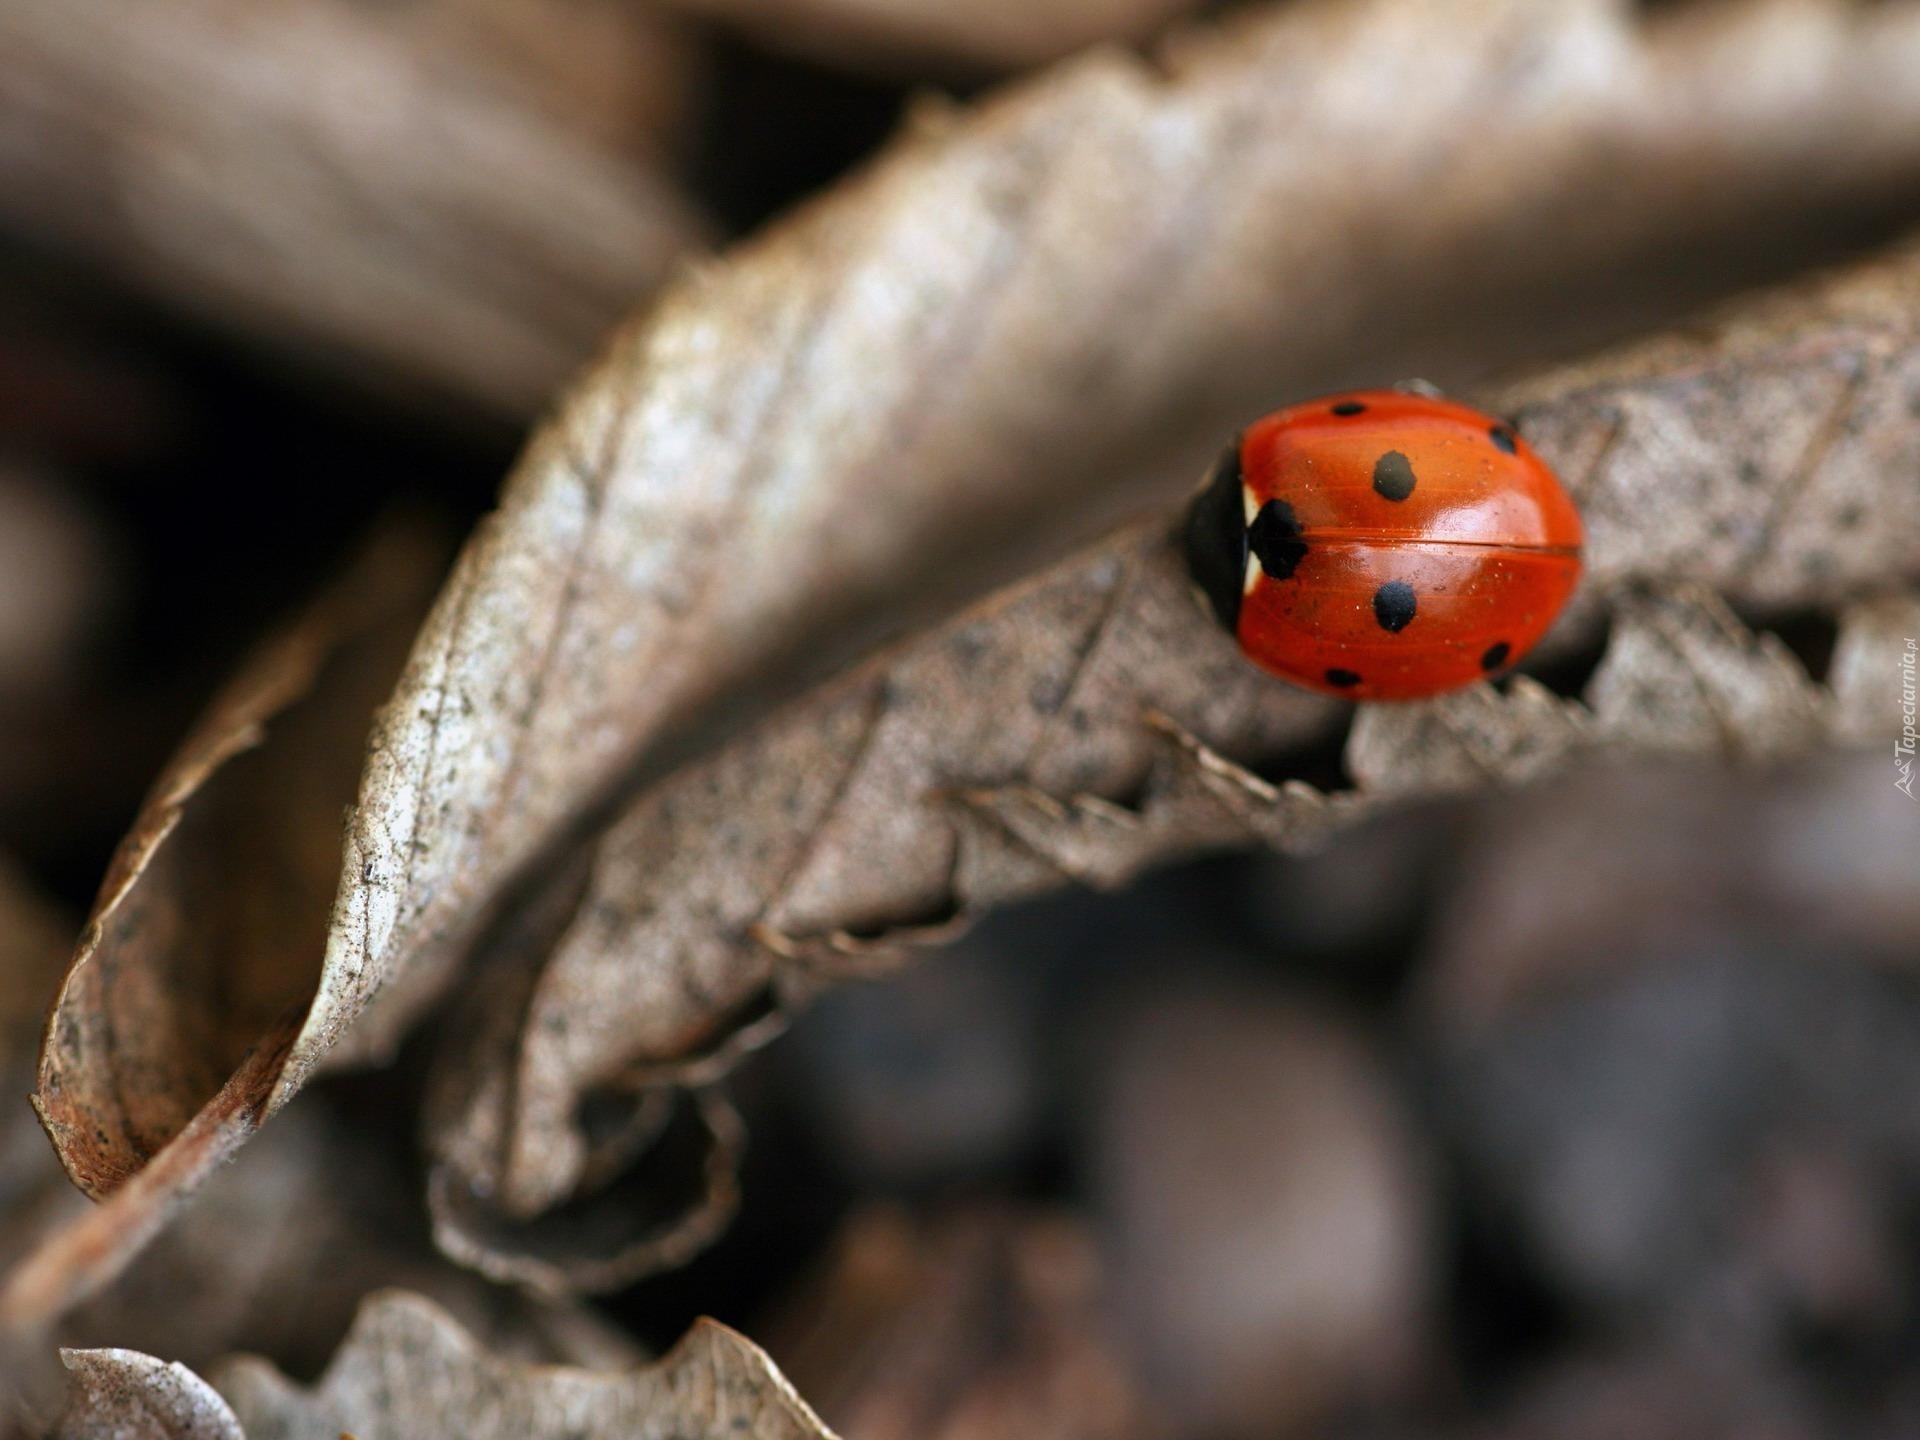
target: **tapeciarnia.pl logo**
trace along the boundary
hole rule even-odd
[[[1920,658],[1915,638],[1907,637],[1901,659],[1902,683],[1900,709],[1903,720],[1901,735],[1895,746],[1895,754],[1897,774],[1896,787],[1914,799],[1914,760],[1916,749],[1916,665]]]

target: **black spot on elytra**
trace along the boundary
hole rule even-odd
[[[1331,414],[1342,417],[1350,417],[1364,413],[1368,407],[1363,403],[1354,401],[1344,401],[1331,406]]]
[[[1300,561],[1307,553],[1308,547],[1301,537],[1301,528],[1289,503],[1281,500],[1269,500],[1261,508],[1248,532],[1248,541],[1264,572],[1271,578],[1282,580],[1290,578]]]
[[[1517,452],[1515,435],[1511,428],[1504,425],[1496,425],[1490,429],[1489,434],[1492,444],[1505,453],[1511,455]]]
[[[1392,633],[1399,633],[1415,618],[1417,603],[1415,591],[1404,581],[1395,580],[1384,583],[1375,591],[1372,603],[1377,622],[1384,629]]]
[[[1511,648],[1508,642],[1501,641],[1496,643],[1487,649],[1481,657],[1480,663],[1482,670],[1490,672],[1497,670],[1506,664],[1511,654]]]
[[[1245,519],[1238,438],[1222,455],[1188,509],[1182,536],[1190,576],[1205,594],[1218,619],[1230,634],[1237,632],[1248,550],[1248,531]]]
[[[1358,685],[1362,678],[1358,673],[1342,668],[1330,668],[1325,671],[1325,680],[1331,685],[1342,688],[1348,688]]]
[[[1404,501],[1414,492],[1416,478],[1407,455],[1398,451],[1388,451],[1375,462],[1372,480],[1373,489],[1384,498],[1395,502]]]

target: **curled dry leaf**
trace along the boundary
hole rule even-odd
[[[113,1198],[35,1256],[0,1289],[0,1323],[46,1320],[107,1276],[155,1230],[168,1210],[259,1125],[298,1028],[341,1026],[346,1010],[336,989],[317,990],[311,939],[325,925],[327,885],[335,869],[341,811],[351,797],[369,718],[395,677],[438,570],[441,548],[420,535],[396,531],[375,545],[336,587],[255,655],[215,701],[160,776],[111,864],[47,1026],[34,1103],[73,1181],[91,1195]]]
[[[1055,59],[1103,40],[1136,40],[1175,16],[1198,7],[1198,0],[984,0],[959,8],[938,0],[669,0],[677,10],[730,23],[770,45],[840,65],[852,60],[881,69],[922,76],[929,65],[965,71],[1012,69]]]
[[[713,1242],[733,1219],[739,1204],[737,1172],[745,1141],[743,1123],[730,1105],[711,1089],[692,1093],[670,1089],[652,1092],[641,1105],[620,1107],[617,1126],[599,1134],[594,1167],[577,1202],[560,1205],[531,1223],[501,1216],[449,1171],[436,1171],[428,1186],[435,1241],[446,1256],[495,1280],[550,1297],[617,1289],[634,1276],[682,1266]]]
[[[899,619],[948,603],[961,582],[947,557],[989,549],[1011,567],[1041,507],[1124,490],[1119,479],[1190,472],[1246,414],[1343,366],[1384,365],[1435,335],[1482,356],[1544,314],[1590,314],[1642,274],[1788,215],[1857,213],[1920,181],[1920,6],[1750,0],[1646,22],[1613,0],[1339,0],[1251,12],[1186,39],[1157,67],[1115,52],[1087,56],[970,110],[917,125],[878,164],[719,265],[691,274],[617,342],[538,437],[442,592],[373,737],[338,880],[319,981],[320,1007],[285,1033],[262,1027],[262,1058],[224,1093],[245,1115],[190,1114],[237,1058],[238,1028],[193,1019],[221,1009],[233,949],[196,933],[240,923],[207,910],[163,939],[110,936],[82,963],[153,1004],[163,1042],[129,1037],[165,1082],[158,1102],[81,1073],[117,1067],[68,1043],[97,1025],[96,980],[78,979],[45,1073],[99,1107],[97,1126],[60,1122],[71,1096],[44,1094],[66,1165],[96,1190],[135,1174],[151,1205],[199,1169],[170,1148],[240,1138],[345,1041],[337,1060],[383,1055],[431,1000],[501,888],[645,754],[750,677],[771,685],[796,653],[833,661],[876,595],[911,591]],[[762,921],[767,945],[694,945],[654,960],[670,1004],[621,1044],[569,1036],[494,1071],[515,1098],[478,1109],[559,1116],[582,1083],[660,1057],[684,1080],[688,1056],[768,1033],[755,993],[802,984],[816,950],[842,967],[862,948],[849,926],[896,923],[1077,875],[1116,879],[1171,848],[1110,798],[1155,775],[1157,818],[1186,812],[1178,833],[1301,837],[1344,807],[1293,785],[1274,792],[1207,750],[1208,738],[1276,747],[1331,723],[1335,710],[1309,702],[1266,702],[1189,612],[1177,575],[1145,531],[1036,586],[1021,619],[969,619],[982,635],[1056,624],[1100,640],[1095,672],[1137,650],[1148,671],[1099,681],[1109,711],[1071,746],[1039,733],[1047,693],[1077,662],[1038,630],[1021,658],[992,658],[1028,716],[951,775],[914,770],[913,747],[939,772],[983,727],[931,738],[932,703],[898,707],[868,672],[822,703],[842,739],[866,734],[868,709],[910,740],[869,760],[912,787],[931,777],[983,843],[953,883],[937,878],[946,824],[908,839],[895,884],[833,889],[834,850],[787,835],[759,848],[810,868],[813,895],[745,864],[724,912]],[[557,1118],[512,1163],[470,1155],[456,1170],[488,1201],[522,1217],[572,1190],[592,1167]],[[1174,726],[1142,730],[1138,703],[1186,698],[1203,676],[1222,677]],[[868,797],[886,785],[836,753],[822,769]],[[807,777],[792,802],[822,815],[854,812]],[[574,986],[568,961],[539,979],[543,1012]],[[541,202],[575,236],[597,231],[576,204]],[[526,1166],[554,1142],[575,1152],[544,1181]],[[701,822],[682,782],[672,794],[677,834]],[[631,1149],[645,1124],[619,1123],[602,1154]],[[1165,646],[1194,655],[1188,680],[1168,680]],[[820,743],[800,733],[779,745],[809,764]],[[703,930],[698,912],[682,906],[660,924]],[[448,1147],[489,1146],[477,1118]],[[739,787],[738,759],[698,773]],[[304,886],[274,922],[312,911]]]
[[[11,0],[0,14],[0,221],[41,239],[56,239],[170,301],[307,358],[317,351],[357,378],[370,371],[407,389],[517,419],[535,410],[623,311],[647,295],[704,228],[664,175],[652,133],[678,121],[679,49],[642,8],[601,3],[510,7],[484,0],[437,0],[397,7],[332,0],[205,0],[130,11],[107,0]]]
[[[1088,55],[971,110],[926,117],[872,167],[782,225],[671,289],[647,321],[622,335],[526,453],[495,516],[475,534],[423,632],[371,759],[353,826],[326,966],[379,992],[349,1041],[354,1057],[381,1054],[440,989],[477,916],[513,874],[667,734],[688,734],[716,696],[851,655],[848,621],[890,594],[897,623],[925,617],[979,583],[953,557],[991,553],[1011,571],[1050,542],[1034,518],[1049,505],[1089,518],[1133,482],[1188,475],[1245,416],[1339,368],[1400,363],[1423,334],[1484,356],[1537,337],[1541,314],[1590,313],[1642,267],[1671,273],[1676,253],[1816,205],[1830,217],[1920,182],[1920,4],[1738,3],[1648,30],[1615,0],[1352,0],[1275,7],[1184,38],[1158,68],[1119,52]],[[311,1038],[296,1046],[290,1081],[321,1058]]]
[[[1498,397],[1571,484],[1591,523],[1592,563],[1579,632],[1609,621],[1604,652],[1581,704],[1523,676],[1417,704],[1360,707],[1344,750],[1354,788],[1327,794],[1289,777],[1287,752],[1330,737],[1346,707],[1273,682],[1248,666],[1194,597],[1166,518],[1135,526],[848,674],[644,794],[602,838],[531,979],[522,952],[448,1050],[428,1122],[444,1174],[435,1189],[524,1220],[597,1184],[603,1166],[581,1117],[679,1080],[707,1082],[737,1049],[769,1034],[768,1016],[820,984],[951,934],[979,909],[1068,881],[1119,885],[1147,864],[1230,843],[1310,847],[1333,825],[1397,798],[1529,780],[1596,746],[1770,757],[1859,730],[1853,707],[1876,706],[1882,735],[1891,715],[1882,698],[1820,686],[1776,639],[1748,631],[1720,599],[1834,610],[1846,595],[1920,575],[1920,515],[1910,479],[1920,468],[1920,248],[1735,309],[1721,323],[1551,375]],[[1864,642],[1851,611],[1838,641],[1843,656]],[[443,1233],[472,1223],[443,1203]]]
[[[291,1114],[248,1149],[243,1161],[216,1174],[184,1217],[100,1297],[66,1317],[57,1334],[66,1346],[110,1343],[154,1351],[199,1367],[242,1346],[291,1369],[314,1372],[345,1334],[360,1299],[380,1285],[402,1285],[441,1306],[494,1350],[537,1361],[557,1360],[604,1369],[605,1356],[630,1365],[636,1351],[578,1307],[548,1307],[486,1283],[434,1253],[419,1212],[415,1175],[384,1149],[385,1138],[343,1123],[323,1104]],[[183,1314],[177,1298],[187,1288],[198,1292],[195,1304]]]
[[[211,1178],[186,1213],[112,1285],[62,1319],[50,1338],[64,1348],[108,1345],[153,1353],[201,1370],[241,1346],[295,1373],[316,1374],[347,1332],[359,1302],[375,1287],[402,1285],[442,1307],[497,1355],[612,1370],[637,1364],[641,1352],[626,1335],[577,1305],[550,1305],[488,1283],[435,1253],[419,1210],[416,1178],[386,1138],[340,1122],[323,1099],[282,1118],[239,1161]],[[88,1203],[62,1177],[22,1102],[21,1138],[35,1140],[0,1191],[0,1256],[10,1256]],[[0,1343],[0,1414],[16,1396],[25,1410],[52,1414],[59,1391],[54,1346],[43,1336],[10,1351]]]
[[[125,1351],[67,1352],[72,1394],[60,1440],[100,1440],[131,1434],[169,1440],[334,1440],[348,1433],[362,1440],[491,1440],[668,1440],[683,1435],[739,1436],[744,1440],[831,1440],[831,1436],[758,1347],[720,1324],[703,1319],[659,1362],[620,1375],[521,1364],[492,1357],[434,1305],[402,1292],[386,1292],[369,1299],[328,1370],[312,1389],[299,1388],[259,1361],[231,1361],[214,1371],[215,1387],[141,1354]]]

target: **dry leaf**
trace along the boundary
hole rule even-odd
[[[980,0],[958,8],[941,0],[668,0],[678,10],[734,25],[763,43],[839,66],[851,62],[918,77],[930,66],[966,72],[1010,69],[1044,63],[1103,40],[1135,40],[1181,13],[1197,8],[1198,0]]]
[[[11,228],[64,245],[178,305],[310,359],[317,351],[362,384],[370,372],[437,399],[518,419],[534,411],[626,308],[648,295],[703,228],[663,173],[652,132],[678,120],[676,46],[637,6],[521,5],[521,19],[488,0],[434,0],[398,7],[339,0],[204,0],[130,9],[106,0],[11,0],[0,12],[0,213]],[[563,91],[542,72],[558,48],[575,83]]]
[[[166,1440],[338,1440],[347,1433],[361,1440],[667,1440],[681,1436],[738,1436],[745,1440],[832,1440],[829,1434],[758,1347],[715,1321],[701,1321],[662,1361],[621,1375],[517,1364],[490,1356],[431,1303],[398,1291],[371,1297],[323,1378],[310,1390],[296,1386],[259,1361],[231,1361],[214,1371],[216,1390],[180,1368],[125,1350],[66,1352],[71,1380],[70,1409],[58,1433],[62,1440],[100,1440],[129,1435]]]
[[[1920,96],[1902,82],[1920,53],[1920,5],[1753,2],[1643,22],[1610,0],[1348,0],[1249,13],[1185,41],[1160,69],[1119,54],[1091,55],[974,109],[921,124],[878,165],[722,264],[692,275],[603,359],[530,452],[443,592],[374,736],[350,829],[313,1012],[284,1029],[207,1022],[258,962],[192,929],[109,944],[87,960],[160,1017],[122,1061],[71,1049],[106,1037],[90,979],[78,978],[48,1063],[48,1108],[68,1167],[97,1191],[133,1174],[138,1192],[42,1267],[41,1305],[80,1283],[62,1269],[136,1236],[181,1185],[295,1091],[344,1036],[343,1059],[383,1055],[440,990],[478,919],[512,877],[641,753],[750,677],[769,685],[797,653],[823,665],[844,651],[811,643],[882,592],[911,590],[899,618],[946,602],[961,582],[948,557],[986,548],[1009,566],[1044,533],[1033,513],[1139,475],[1188,473],[1232,425],[1281,394],[1443,333],[1458,352],[1486,353],[1489,332],[1537,338],[1541,296],[1561,315],[1619,298],[1633,276],[1787,216],[1852,214],[1920,179]],[[654,960],[669,1005],[624,1043],[588,1022],[526,1060],[480,1067],[517,1096],[474,1109],[541,1119],[513,1162],[471,1155],[451,1173],[514,1217],[548,1206],[593,1172],[567,1121],[577,1091],[658,1057],[686,1081],[689,1055],[751,1043],[774,1029],[765,981],[804,985],[812,954],[857,964],[860,926],[939,921],[951,907],[1078,876],[1115,881],[1183,842],[1307,836],[1343,809],[1296,785],[1272,792],[1201,744],[1207,736],[1270,749],[1330,724],[1334,708],[1299,699],[1253,703],[1259,687],[1189,611],[1179,575],[1145,533],[1037,586],[1018,619],[963,621],[955,662],[986,632],[1036,627],[1023,655],[985,655],[1019,699],[1008,735],[934,737],[933,693],[898,708],[868,672],[821,702],[820,732],[758,742],[805,758],[885,710],[907,749],[822,767],[865,791],[958,785],[950,806],[899,812],[907,839],[891,885],[831,875],[873,837],[819,846],[797,888],[761,869],[725,902],[770,941]],[[1063,632],[1105,635],[1100,670],[1133,645],[1149,673],[1102,678],[1089,735],[1032,758],[1017,752],[1075,662]],[[1219,693],[1175,709],[1186,731],[1136,723],[1170,648],[1196,657],[1167,700],[1217,679]],[[642,1102],[614,1125],[601,1157],[631,1153],[662,1109]],[[103,1077],[152,1063],[158,1096],[125,1103]],[[984,838],[952,881],[938,871],[953,822]],[[837,802],[804,777],[793,803],[864,819],[872,799]],[[1159,786],[1145,824],[1115,805],[1145,776]],[[567,1007],[569,961],[544,976],[540,1011]],[[287,918],[325,908],[304,890],[285,892]],[[801,860],[800,835],[776,831],[765,850]],[[254,1059],[195,1117],[251,1039]],[[698,823],[686,786],[677,780],[678,833]],[[478,1119],[448,1146],[491,1147]],[[296,943],[276,922],[271,976]],[[737,759],[697,773],[744,786]],[[286,811],[301,847],[325,833]],[[550,1178],[528,1165],[557,1144]],[[662,922],[702,930],[685,908]]]
[[[606,1357],[631,1365],[635,1348],[573,1306],[563,1310],[530,1305],[524,1296],[488,1285],[435,1255],[419,1212],[416,1175],[387,1152],[391,1138],[344,1122],[323,1103],[292,1113],[209,1183],[188,1213],[111,1288],[62,1322],[58,1338],[68,1347],[108,1343],[153,1351],[200,1367],[241,1346],[295,1371],[314,1372],[343,1337],[360,1299],[377,1286],[404,1286],[445,1309],[494,1350],[535,1361],[561,1360],[605,1369]],[[194,1290],[196,1302],[183,1314],[178,1296]]]
[[[735,1216],[740,1198],[736,1175],[745,1141],[743,1124],[729,1104],[711,1090],[689,1093],[673,1090],[653,1093],[639,1106],[620,1108],[615,1125],[600,1131],[593,1173],[583,1177],[582,1196],[530,1222],[499,1217],[473,1190],[445,1171],[435,1172],[428,1187],[434,1238],[444,1255],[493,1279],[557,1299],[571,1292],[616,1290],[634,1276],[683,1266],[718,1237]]]
[[[429,1121],[440,1164],[440,1230],[475,1245],[474,1209],[525,1220],[603,1182],[606,1166],[580,1117],[589,1098],[600,1116],[664,1083],[710,1081],[738,1049],[771,1033],[767,1016],[820,984],[950,935],[978,909],[1068,881],[1116,886],[1150,863],[1229,843],[1311,846],[1333,825],[1393,799],[1530,780],[1594,745],[1770,757],[1857,730],[1839,707],[1860,704],[1815,683],[1782,644],[1744,629],[1718,596],[1829,609],[1849,593],[1920,574],[1920,432],[1910,408],[1920,377],[1920,248],[1735,309],[1721,323],[1554,374],[1505,395],[1524,430],[1568,478],[1591,524],[1592,556],[1581,634],[1608,620],[1607,648],[1580,704],[1524,676],[1420,704],[1360,706],[1344,755],[1355,788],[1327,795],[1287,776],[1286,752],[1329,737],[1346,708],[1255,673],[1194,599],[1166,519],[1137,526],[850,673],[643,795],[598,844],[587,881],[529,981],[525,941],[449,1046]],[[1691,438],[1699,463],[1673,453],[1670,436]],[[1742,523],[1737,543],[1719,538],[1731,515]],[[1666,566],[1688,578],[1652,588]]]
[[[343,1123],[322,1098],[277,1122],[237,1163],[212,1177],[187,1213],[104,1292],[63,1319],[51,1338],[67,1348],[103,1345],[147,1351],[199,1369],[242,1346],[296,1373],[316,1373],[345,1335],[359,1301],[375,1287],[403,1285],[444,1308],[497,1354],[534,1363],[566,1363],[600,1369],[629,1368],[641,1353],[629,1338],[578,1306],[547,1305],[489,1284],[435,1253],[419,1208],[416,1176],[395,1162],[393,1137]],[[0,1255],[10,1256],[88,1204],[64,1179],[22,1101],[15,1131],[34,1148],[8,1156],[6,1130],[0,1129],[5,1184],[0,1186]],[[0,1414],[15,1391],[25,1406],[48,1412],[58,1391],[54,1345],[39,1338],[0,1354]]]
[[[340,1339],[358,1299],[376,1284],[405,1283],[446,1307],[497,1351],[539,1362],[561,1361],[603,1368],[633,1364],[633,1347],[576,1308],[540,1306],[487,1285],[435,1255],[420,1216],[414,1182],[388,1163],[377,1138],[339,1125],[323,1105],[288,1117],[237,1165],[214,1177],[183,1222],[145,1253],[120,1283],[64,1319],[56,1336],[66,1346],[109,1343],[164,1351],[171,1358],[199,1366],[243,1343],[284,1363],[315,1367]],[[90,1207],[63,1175],[26,1101],[46,1013],[70,950],[72,926],[0,863],[0,1095],[8,1098],[0,1113],[0,1263],[10,1263]],[[51,1346],[12,1343],[0,1335],[0,1435],[11,1400],[32,1401],[53,1360]]]
[[[115,1196],[36,1256],[0,1290],[0,1327],[51,1318],[132,1255],[182,1197],[257,1127],[316,985],[310,939],[323,926],[342,809],[350,798],[369,717],[395,676],[437,569],[438,548],[419,535],[394,533],[281,636],[263,646],[217,699],[160,776],[109,869],[47,1028],[34,1103],[73,1181],[95,1197]]]
[[[54,1432],[54,1440],[246,1440],[245,1434],[218,1392],[185,1367],[122,1348],[65,1352],[62,1357],[69,1370],[69,1404]]]
[[[864,174],[715,266],[693,273],[617,343],[528,450],[494,517],[475,535],[421,637],[362,787],[327,966],[381,988],[349,1043],[355,1056],[380,1055],[439,990],[477,913],[521,866],[663,735],[688,732],[713,698],[850,652],[816,642],[890,593],[895,624],[929,613],[978,581],[954,557],[993,554],[1005,573],[1044,544],[1034,515],[1097,495],[1111,507],[1125,477],[1186,477],[1245,416],[1338,368],[1384,363],[1422,334],[1482,355],[1623,288],[1636,260],[1668,276],[1691,239],[1745,231],[1754,218],[1851,206],[1920,181],[1920,94],[1902,81],[1920,62],[1920,5],[1853,6],[1761,0],[1645,30],[1613,0],[1355,0],[1278,7],[1187,37],[1159,69],[1115,52],[1085,57],[972,110],[927,117]],[[316,1036],[295,1048],[293,1081],[321,1058]]]
[[[49,1026],[36,1104],[76,1183],[96,1197],[112,1191],[129,1173],[128,1157],[151,1155],[190,1121],[266,1036],[289,1038],[316,980],[306,943],[324,921],[314,906],[334,868],[339,813],[352,790],[361,734],[396,670],[434,567],[433,547],[417,537],[396,537],[370,551],[345,578],[284,633],[262,647],[210,707],[158,780],[108,871]]]

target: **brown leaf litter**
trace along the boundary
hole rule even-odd
[[[472,1248],[480,1215],[526,1221],[597,1190],[626,1132],[606,1121],[624,1103],[657,1108],[662,1087],[708,1084],[810,991],[950,937],[980,910],[1068,882],[1116,887],[1148,865],[1222,846],[1261,842],[1296,850],[1392,800],[1532,780],[1582,755],[1626,750],[1712,754],[1761,762],[1886,726],[1891,652],[1816,683],[1785,644],[1740,622],[1728,605],[1834,614],[1843,657],[1884,629],[1885,593],[1920,575],[1920,426],[1920,247],[1733,308],[1722,320],[1541,377],[1494,398],[1569,481],[1591,524],[1590,573],[1567,643],[1605,628],[1604,650],[1577,700],[1523,676],[1421,703],[1359,707],[1344,746],[1351,787],[1326,793],[1287,775],[1290,753],[1330,743],[1348,707],[1276,684],[1251,668],[1194,599],[1166,517],[1137,525],[841,677],[643,795],[599,841],[584,880],[572,875],[545,943],[521,934],[450,1035],[428,1125],[442,1167],[434,1191],[443,1244]],[[602,1229],[570,1270],[549,1224],[534,1222],[541,1253],[495,1253],[490,1271],[544,1285],[629,1278],[658,1259],[639,1243],[611,1265]]]
[[[1442,330],[1485,350],[1467,316],[1532,293],[1593,301],[1607,278],[1766,217],[1860,209],[1920,179],[1920,95],[1899,81],[1920,61],[1920,6],[1746,3],[1645,23],[1605,0],[1347,0],[1253,11],[1184,39],[1157,69],[1113,52],[1086,56],[969,110],[926,118],[876,165],[719,264],[690,275],[615,345],[538,437],[444,588],[373,731],[328,923],[323,858],[355,742],[301,737],[339,704],[333,684],[280,714],[268,744],[235,755],[317,661],[312,640],[244,680],[177,757],[110,874],[49,1038],[39,1101],[71,1174],[110,1206],[5,1296],[15,1319],[55,1310],[85,1288],[325,1060],[380,1058],[438,994],[501,889],[644,753],[803,651],[825,666],[883,593],[904,623],[958,593],[947,556],[988,548],[1013,565],[1042,505],[1071,508],[1123,478],[1189,472],[1235,423],[1355,356],[1356,333],[1386,354]],[[645,794],[595,852],[585,898],[555,954],[517,981],[548,1036],[502,1005],[442,1092],[443,1183],[516,1221],[607,1180],[689,1107],[623,1096],[612,1132],[590,1148],[572,1123],[582,1093],[712,1077],[735,1048],[777,1028],[777,1000],[889,953],[903,925],[941,934],[959,912],[1073,878],[1108,884],[1193,845],[1307,840],[1381,791],[1535,767],[1621,719],[1637,664],[1603,673],[1591,715],[1522,681],[1408,715],[1363,714],[1348,763],[1363,790],[1329,797],[1233,763],[1327,735],[1339,709],[1262,683],[1194,613],[1156,525],[1133,530],[849,677]],[[1704,381],[1598,378],[1521,416],[1591,497],[1596,587],[1673,572],[1742,600],[1826,604],[1896,572],[1913,517],[1887,513],[1862,458],[1901,453],[1886,394],[1909,357],[1911,307],[1761,327],[1745,371],[1712,348],[1684,360]],[[1794,688],[1777,657],[1687,590],[1634,622],[1689,636],[1688,665],[1750,695]],[[1700,454],[1669,502],[1647,477],[1690,422],[1776,510],[1756,520]],[[1780,402],[1757,409],[1712,384],[1777,370]],[[725,1147],[714,1102],[692,1103],[707,1175]],[[1847,534],[1809,518],[1838,485],[1856,500]],[[1395,728],[1429,725],[1420,765],[1395,765]],[[1827,418],[1786,458],[1799,398]],[[1893,266],[1859,283],[1870,301],[1901,300]],[[690,1231],[651,1211],[647,1230],[681,1254]],[[603,1229],[592,1229],[597,1285],[617,1279]],[[1668,733],[1724,703],[1704,690],[1698,707],[1661,718]],[[1678,491],[1730,533],[1687,527]],[[1838,364],[1861,370],[1843,410]]]

